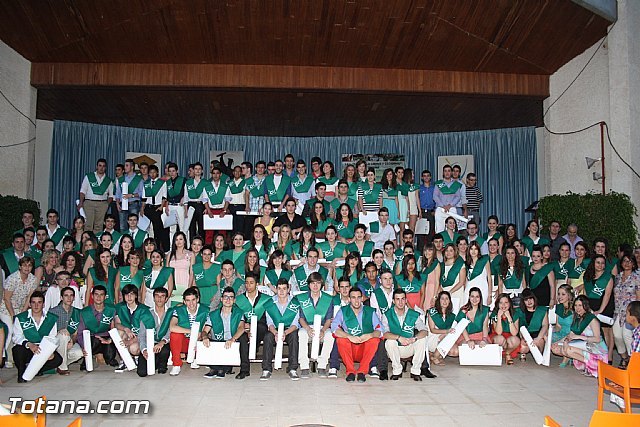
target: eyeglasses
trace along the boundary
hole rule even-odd
[[[234,296],[226,295],[225,295],[221,297],[221,299],[226,300],[231,300],[235,298]]]

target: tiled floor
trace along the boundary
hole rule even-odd
[[[52,375],[40,377],[27,384],[17,384],[15,369],[1,369],[0,402],[7,402],[10,397],[34,398],[43,394],[49,399],[88,399],[94,402],[101,399],[150,399],[152,407],[151,414],[142,416],[123,415],[97,416],[83,416],[83,426],[179,426],[183,425],[248,426],[290,426],[298,424],[326,424],[336,426],[394,426],[541,426],[544,415],[550,415],[564,426],[586,426],[596,404],[597,384],[595,379],[585,377],[573,368],[556,368],[559,360],[554,358],[550,368],[537,366],[533,361],[500,367],[459,367],[454,360],[433,370],[439,378],[417,383],[406,377],[399,380],[383,382],[369,378],[365,384],[347,384],[342,375],[336,380],[313,378],[294,382],[279,371],[267,382],[259,381],[259,365],[253,364],[251,376],[241,382],[229,376],[223,380],[204,379],[205,367],[198,370],[184,369],[178,377],[158,375],[142,379],[133,372],[117,374],[103,365],[90,374],[78,372],[78,364],[72,365],[71,377]],[[49,416],[47,426],[66,426],[74,416]],[[606,398],[605,410],[617,410]]]

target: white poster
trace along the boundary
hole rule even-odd
[[[355,165],[361,159],[365,160],[367,164],[367,168],[372,167],[376,169],[376,182],[380,182],[384,170],[389,168],[394,169],[399,166],[404,168],[405,158],[404,154],[386,153],[388,154],[342,154],[342,171],[348,165]]]
[[[244,151],[224,151],[212,150],[210,153],[210,162],[215,162],[221,167],[222,173],[230,177],[232,176],[232,172],[234,167],[240,165],[244,160]]]
[[[450,166],[459,165],[461,168],[461,178],[463,182],[469,172],[470,173],[475,172],[474,165],[474,155],[448,155],[446,156],[439,156],[438,159],[437,173],[438,179],[442,179],[442,168],[446,165],[452,165]]]
[[[126,152],[126,156],[125,159],[131,159],[135,162],[136,171],[139,171],[139,167],[141,163],[145,162],[150,166],[155,164],[158,168],[161,176],[163,173],[162,158],[162,154],[153,153],[131,152]]]

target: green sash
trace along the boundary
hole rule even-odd
[[[164,317],[160,322],[159,327],[155,332],[155,342],[159,342],[167,333],[169,329],[173,311],[166,308]],[[154,321],[155,323],[155,318]]]
[[[535,310],[532,317],[530,322],[527,322],[526,318],[526,314],[522,310],[518,309],[519,313],[520,325],[525,327],[530,332],[538,332],[541,330],[544,317],[548,313],[548,308],[545,306],[538,306]]]
[[[503,333],[504,332],[508,332],[510,331],[510,327],[509,322],[506,318],[506,316],[500,319],[502,326]],[[498,318],[497,311],[494,311],[491,315],[490,321],[494,324],[494,328],[495,330],[495,326],[498,322]],[[513,322],[517,321],[518,319],[519,318],[514,316]]]
[[[255,307],[253,306],[246,295],[247,294],[242,294],[237,297],[235,302],[236,306],[240,309],[245,317],[246,321],[250,321],[251,316],[255,315],[258,320],[262,319],[270,304],[273,304],[273,300],[265,294],[258,292],[256,299]]]
[[[450,239],[449,234],[446,230],[442,232],[440,234],[442,235],[443,239],[443,243],[446,247],[447,244],[452,244],[450,243],[456,244],[457,239],[462,235],[455,233],[454,232],[453,239]]]
[[[485,268],[489,260],[488,256],[480,256],[476,262],[476,264],[470,267],[467,272],[467,280],[470,281],[481,275]]]
[[[119,232],[114,229],[113,231],[109,232],[110,233],[112,237],[113,245],[112,247],[116,245],[119,240],[122,236],[122,233]],[[96,237],[99,241],[102,236],[106,230],[103,230],[103,231],[96,234]],[[94,253],[95,255],[95,251],[93,248],[92,251],[92,258]]]
[[[301,194],[303,193],[307,193],[311,187],[313,185],[314,181],[313,177],[310,175],[308,173],[303,181],[301,181],[299,176],[298,175],[294,181],[293,179],[291,184],[296,192]]]
[[[112,181],[109,177],[105,175],[103,179],[101,184],[99,184],[95,172],[93,172],[86,175],[90,185],[92,192],[96,195],[104,195]]]
[[[304,266],[301,266],[293,271],[300,291],[309,291],[308,282],[308,276],[304,270]],[[328,269],[320,265],[318,272],[322,277],[326,284],[328,274]]]
[[[444,195],[450,195],[454,194],[459,191],[462,185],[460,181],[454,180],[453,179],[451,185],[447,186],[444,180],[439,180],[435,182],[435,186],[440,189],[440,192]]]
[[[111,328],[111,322],[116,314],[116,310],[115,306],[111,306],[105,305],[101,314],[100,323],[95,317],[92,310],[93,310],[92,306],[86,307],[79,311],[85,326],[92,334],[96,334],[108,332]]]
[[[317,248],[322,251],[322,256],[328,261],[332,261],[337,258],[342,258],[344,255],[345,245],[341,242],[337,242],[332,250],[329,243],[330,242],[326,241],[317,244]]]
[[[349,239],[353,238],[355,226],[359,223],[354,219],[345,226],[342,221],[333,221],[339,236],[344,238]]]
[[[362,318],[362,326],[358,321],[357,317],[350,305],[341,307],[345,325],[347,329],[346,333],[353,336],[360,336],[364,334],[372,333],[374,331],[372,321],[372,316],[375,310],[368,306],[361,306]]]
[[[410,189],[410,185],[404,182],[396,185],[398,186],[396,187],[399,193],[403,196],[407,197],[409,193]],[[416,189],[412,190],[415,191],[415,190]]]
[[[155,289],[160,288],[165,286],[168,280],[173,274],[175,268],[169,267],[162,267],[157,277],[156,281],[152,285],[152,269],[145,269],[143,273],[144,275],[144,281],[145,287],[151,289]]]
[[[183,188],[185,179],[183,177],[179,176],[178,176],[175,181],[175,185],[170,179],[166,181],[167,187],[167,196],[170,198],[174,198],[179,196],[180,192]]]
[[[132,179],[129,184],[128,187],[128,193],[125,194],[134,194],[142,178],[141,176],[136,174]],[[125,181],[125,177],[123,174],[123,176],[119,178],[120,187]]]
[[[59,227],[56,231],[49,239],[53,240],[56,245],[57,246],[61,241],[68,233],[67,229],[63,227]]]
[[[383,316],[389,309],[391,307],[388,303],[385,293],[382,287],[379,287],[373,291],[373,294],[375,294],[379,310]]]
[[[143,187],[144,189],[144,197],[154,197],[157,195],[165,181],[164,181],[160,179],[156,179],[155,185],[151,185],[152,181],[153,180],[149,179],[144,183]]]
[[[217,276],[220,272],[221,268],[221,264],[213,263],[206,270],[201,262],[200,264],[194,264],[192,267],[194,278],[196,284],[199,289],[206,288],[215,287],[216,285]]]
[[[114,285],[115,281],[118,271],[115,267],[110,266],[108,274],[108,283],[103,281],[99,280],[96,275],[95,267],[90,268],[89,271],[93,280],[93,285],[100,285],[105,286],[107,290],[107,294],[105,300],[105,304],[112,305],[115,297],[114,293],[115,291]]]
[[[476,239],[472,241],[473,240],[469,240],[468,243],[470,244],[474,241],[478,243],[478,244],[482,249],[482,246],[487,242],[482,237],[478,236],[476,236]]]
[[[526,268],[529,275],[529,281],[528,279],[529,286],[532,290],[537,288],[544,280],[553,270],[554,265],[550,263],[548,264],[544,264],[542,268],[531,275],[530,268]]]
[[[235,270],[239,272],[244,271],[244,266],[246,253],[245,249],[239,252],[236,252],[232,249],[221,252],[218,261],[221,263],[227,259],[233,261]]]
[[[22,328],[24,337],[26,338],[28,342],[36,344],[41,342],[42,339],[50,333],[58,318],[54,313],[47,313],[39,329],[37,329],[33,319],[29,317],[29,311],[24,311],[16,316]]]
[[[70,335],[72,335],[77,332],[79,326],[80,314],[80,310],[72,306],[71,309],[71,315],[68,323],[67,328],[66,328]]]
[[[276,269],[268,269],[265,274],[266,278],[268,278],[270,283],[276,288],[278,280],[282,278],[287,280],[288,282],[292,275],[292,272],[287,270],[282,269],[279,276],[277,274],[275,270]]]
[[[402,325],[400,323],[395,309],[391,309],[386,312],[386,317],[388,322],[389,330],[391,333],[407,338],[411,338],[414,336],[414,332],[415,324],[420,314],[416,311],[408,308]]]
[[[565,308],[563,304],[556,304],[555,307],[555,312],[557,316],[563,318],[567,318],[573,315],[573,312],[571,308],[568,309],[566,313],[565,312]]]
[[[10,274],[12,274],[17,271],[18,271],[19,267],[18,261],[13,250],[12,250],[8,252],[5,252],[1,254],[4,259],[7,266],[9,270]]]
[[[522,243],[527,249],[530,255],[534,247],[537,244],[529,237],[531,236],[526,236],[522,238]],[[548,245],[550,243],[548,239],[540,237],[538,241],[537,245],[542,246],[546,244]]]
[[[482,305],[476,312],[474,319],[469,324],[466,329],[468,334],[472,334],[484,331],[483,330],[483,325],[484,321],[489,315],[489,307]],[[461,310],[456,317],[455,321],[459,321],[465,318],[467,318],[466,314]]]
[[[182,304],[175,307],[173,313],[173,317],[178,317],[178,326],[187,329],[191,329],[191,324],[189,320],[189,315],[188,310],[186,305]],[[202,331],[207,317],[209,313],[209,308],[203,304],[198,304],[195,320],[194,321],[200,323],[199,331]]]
[[[358,276],[357,271],[358,270],[354,270],[349,277],[349,280],[352,286],[355,286],[357,283],[364,275]],[[339,267],[337,268],[336,269],[336,276],[338,279],[342,278],[345,274],[344,267]]]
[[[203,191],[207,187],[207,183],[211,184],[210,182],[202,178],[196,186],[194,179],[188,179],[186,182],[186,187],[189,199],[200,199]]]
[[[291,180],[289,177],[283,174],[279,187],[276,190],[274,179],[274,175],[269,175],[265,178],[264,185],[266,186],[267,194],[271,202],[279,203],[283,200],[285,196]]]
[[[355,205],[355,202],[357,198],[357,191],[359,187],[360,189],[360,182],[348,182],[348,195],[349,199],[353,200]]]
[[[569,277],[569,272],[574,269],[575,265],[575,259],[569,258],[566,262],[561,264],[560,260],[553,263],[554,267],[554,275],[556,280],[567,280]]]
[[[363,198],[364,203],[369,204],[373,204],[378,202],[382,188],[381,184],[375,183],[373,187],[374,188],[370,188],[368,183],[364,183],[362,186]]]
[[[221,313],[222,307],[208,314],[212,327],[212,331],[213,341],[219,342],[224,341],[224,325]],[[229,326],[230,324],[230,332],[232,336],[235,334],[241,321],[243,320],[243,314],[240,310],[235,307],[234,306],[231,312]]]
[[[144,281],[144,273],[140,268],[132,278],[130,266],[124,266],[119,268],[120,288],[118,291],[121,291],[124,286],[130,284],[136,286],[139,290]]]
[[[343,202],[341,202],[338,198],[334,198],[329,204],[331,209],[335,212],[337,213],[339,208],[341,204],[346,203],[352,210],[352,212],[355,208],[356,204],[356,200],[352,198],[347,198],[347,200]],[[356,185],[352,186],[356,188]]]
[[[586,328],[596,316],[591,313],[585,313],[585,317],[581,320],[576,316],[574,316],[574,319],[571,325],[570,329],[574,334],[581,335]]]
[[[445,274],[445,267],[444,262],[442,266],[441,277],[441,286],[444,288],[448,288],[453,286],[456,284],[458,276],[462,268],[465,264],[461,257],[458,257],[454,262],[450,269],[448,274]]]
[[[325,176],[322,176],[318,178],[318,181],[323,183],[328,186],[331,185],[335,185],[339,180],[339,178],[337,177],[326,178]]]
[[[515,270],[508,269],[506,277],[503,278],[504,285],[506,289],[512,290],[516,290],[520,288],[525,277],[517,277]]]
[[[231,194],[238,194],[244,191],[245,187],[245,181],[246,180],[242,179],[237,183],[232,178],[227,184]]]
[[[309,324],[313,323],[315,314],[320,314],[323,320],[326,315],[327,311],[332,307],[332,297],[324,292],[320,292],[320,297],[316,306],[315,307],[309,291],[295,296],[302,311],[305,319]]]
[[[605,271],[597,280],[584,280],[584,285],[585,295],[590,299],[601,299],[605,292],[608,283],[612,276]]]
[[[228,186],[221,181],[220,180],[218,190],[216,191],[212,182],[210,182],[205,186],[205,191],[209,200],[210,205],[219,205],[225,203],[225,197]]]
[[[575,264],[575,260],[573,260],[573,269],[569,269],[568,273],[568,277],[571,279],[579,279],[586,269],[590,263],[591,259],[585,257],[582,262],[578,265]]]
[[[354,252],[358,252],[361,256],[362,257],[371,257],[372,253],[375,248],[375,246],[374,242],[370,241],[365,241],[362,252],[359,250],[355,242],[348,244],[346,248],[348,253]]]
[[[421,280],[414,276],[413,280],[409,281],[410,280],[404,278],[403,274],[400,274],[394,277],[397,285],[401,288],[408,294],[412,294],[419,293],[422,287],[423,282]]]
[[[441,264],[439,262],[437,259],[433,259],[435,260],[429,265],[424,267],[421,273],[425,278],[425,282],[427,279],[429,274],[434,271],[437,266]],[[386,264],[386,260],[385,262],[382,264]],[[388,268],[391,270],[391,267]]]
[[[445,318],[437,311],[435,307],[430,309],[428,313],[430,317],[433,321],[437,329],[443,330],[450,329],[452,325],[456,318],[456,316],[452,313],[448,313]]]
[[[364,295],[364,297],[369,298],[370,298],[375,289],[376,289],[378,285],[376,282],[376,285],[371,285],[369,281],[366,277],[366,276],[359,281],[358,280],[357,287],[359,288],[363,291]]]
[[[116,305],[116,313],[122,325],[126,328],[130,329],[134,334],[138,334],[140,330],[140,324],[143,323],[146,329],[155,329],[155,320],[148,307],[143,304],[138,304],[134,312],[131,313],[125,301]]]
[[[257,185],[254,176],[251,177],[246,179],[245,182],[246,188],[250,193],[253,198],[258,198],[263,196],[265,192],[264,187],[264,178],[262,181],[259,185]]]
[[[132,237],[134,245],[135,248],[138,249],[142,248],[144,241],[147,237],[147,232],[138,228],[136,232],[135,233],[135,237]],[[128,230],[123,234],[131,236],[131,234],[129,230]]]
[[[370,223],[368,228],[370,233],[379,233],[380,231],[380,223],[379,221],[375,221]]]
[[[285,329],[290,327],[295,318],[298,313],[299,309],[298,301],[293,297],[289,302],[284,312],[285,313],[280,313],[280,310],[275,302],[267,307],[267,311],[277,329],[278,325],[283,322]]]
[[[483,239],[488,242],[491,239],[499,240],[500,237],[502,237],[500,233],[496,231],[493,235],[494,236],[489,236],[489,232],[484,233],[483,235]]]

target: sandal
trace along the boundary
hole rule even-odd
[[[520,360],[521,362],[525,362],[526,360],[526,355],[527,354],[524,353],[520,354]]]
[[[569,361],[562,361],[559,365],[560,368],[564,368],[568,366],[569,365]]]
[[[514,362],[511,356],[509,355],[507,355],[506,358],[506,364],[509,365],[513,365],[514,363]]]
[[[620,363],[618,367],[623,370],[626,369],[629,361],[629,358],[623,358]]]

